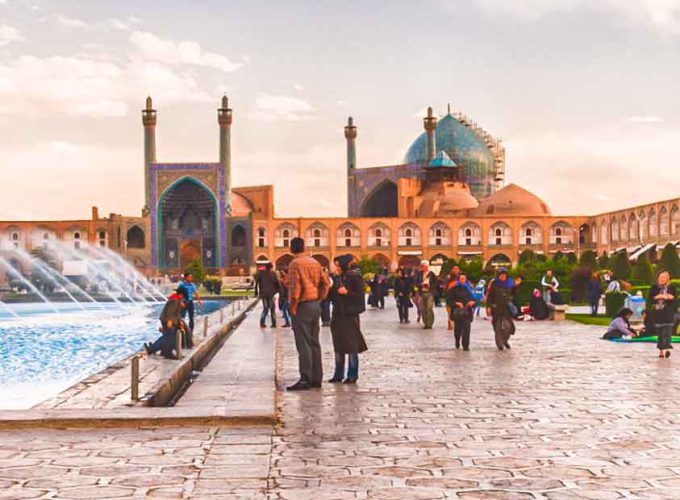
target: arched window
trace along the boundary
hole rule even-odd
[[[128,229],[126,236],[127,243],[127,247],[133,249],[141,249],[145,248],[145,234],[143,230],[138,226],[133,226]]]
[[[298,236],[297,228],[289,223],[284,223],[279,225],[274,232],[274,246],[280,248],[285,248],[289,247],[291,239]]]
[[[15,241],[19,241],[20,237],[19,233],[15,232],[13,233],[12,234],[12,240]]]
[[[257,242],[257,246],[260,248],[264,248],[266,245],[266,232],[265,228],[261,227],[259,227],[257,233],[257,237],[258,235]]]
[[[390,242],[390,231],[388,227],[379,223],[374,225],[369,228],[368,233],[368,247],[380,247],[389,246]]]
[[[489,235],[489,244],[497,246],[512,245],[512,235],[510,227],[506,223],[502,222],[497,222],[490,228]]]
[[[284,229],[282,233],[283,241],[283,245],[281,246],[288,247],[290,243],[290,230],[286,229]]]
[[[414,246],[421,246],[421,236],[420,229],[413,224],[407,223],[399,228],[398,239],[398,245],[407,247]]]
[[[568,223],[561,221],[552,225],[550,232],[550,245],[570,245],[574,243],[573,236],[573,229]]]
[[[649,213],[648,224],[648,233],[650,238],[656,238],[658,231],[658,221],[656,212],[653,208]]]
[[[660,236],[665,237],[669,235],[669,221],[668,212],[665,206],[660,209],[659,216],[659,232]]]

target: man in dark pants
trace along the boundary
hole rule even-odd
[[[183,281],[181,282],[180,287],[186,291],[185,300],[186,307],[184,310],[184,314],[188,315],[189,323],[189,328],[193,334],[194,329],[194,320],[195,312],[194,299],[197,299],[200,306],[202,302],[198,294],[196,285],[193,282],[193,277],[191,273],[185,272]]]
[[[322,375],[322,364],[321,347],[319,341],[321,307],[320,302],[327,297],[330,286],[329,278],[323,271],[319,263],[314,259],[304,254],[304,241],[301,237],[291,239],[290,248],[294,257],[289,266],[287,281],[292,318],[292,324],[299,361],[300,380],[286,389],[292,391],[306,390],[321,387]]]
[[[276,322],[274,298],[275,294],[279,292],[280,286],[278,279],[274,271],[271,263],[267,263],[264,270],[258,272],[255,281],[255,292],[262,301],[263,308],[260,319],[260,327],[264,329],[266,320],[268,313],[271,317],[271,328],[276,327]]]

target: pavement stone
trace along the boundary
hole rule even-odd
[[[446,331],[443,311],[438,309],[435,329],[427,332],[414,323],[399,325],[392,301],[384,311],[366,311],[361,320],[370,351],[361,355],[361,378],[356,386],[324,384],[323,389],[291,394],[281,390],[297,378],[297,363],[292,331],[248,329],[254,343],[277,342],[279,426],[219,427],[218,426],[0,430],[0,499],[41,498],[69,498],[314,499],[656,499],[680,498],[680,428],[673,384],[680,370],[675,359],[658,360],[653,344],[618,344],[599,340],[600,328],[570,323],[520,323],[510,351],[497,352],[488,320],[474,321],[471,352],[455,351],[451,332]],[[215,370],[205,396],[229,402],[231,395],[217,391],[221,372],[232,381],[248,372],[225,364]],[[321,331],[327,377],[332,371],[332,350],[328,328]]]

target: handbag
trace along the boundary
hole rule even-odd
[[[465,318],[465,317],[467,313],[465,308],[455,307],[452,310],[452,319],[456,320]]]

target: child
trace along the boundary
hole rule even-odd
[[[432,329],[434,321],[434,298],[427,283],[423,283],[421,290],[420,297],[420,307],[422,312],[422,316],[424,327],[424,329]]]

